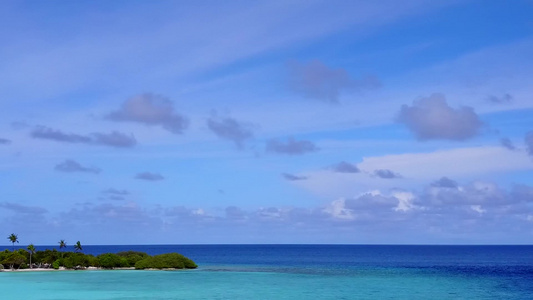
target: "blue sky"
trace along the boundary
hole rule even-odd
[[[60,239],[87,244],[271,243],[318,243],[531,244],[533,240],[533,1],[407,1],[383,0],[377,1],[106,1],[2,1],[0,12],[0,102],[0,186],[4,192],[0,204],[0,227],[6,236],[17,232],[21,244],[56,244]]]

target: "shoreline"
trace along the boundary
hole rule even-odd
[[[5,272],[15,273],[22,272],[47,272],[70,271],[117,271],[124,270],[147,271],[180,271],[191,270],[193,269],[167,268],[159,269],[155,268],[137,269],[133,267],[123,267],[108,269],[110,268],[93,267],[89,267],[81,269],[70,269],[62,267],[58,269],[49,268],[15,269],[0,269],[0,273]]]
[[[135,268],[133,267],[129,267],[117,268],[109,269],[97,267],[91,267],[76,269],[70,269],[62,267],[58,268],[60,269],[48,268],[38,268],[16,269],[4,269],[0,270],[0,272],[43,272],[64,271],[87,271],[106,270],[135,270]]]

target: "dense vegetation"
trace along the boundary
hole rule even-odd
[[[55,249],[51,250],[37,251],[28,251],[21,249],[11,251],[7,250],[0,252],[0,263],[4,268],[19,269],[30,268],[30,256],[31,258],[31,267],[50,268],[58,269],[62,267],[69,269],[84,269],[88,267],[97,267],[106,269],[123,268],[150,269],[192,269],[198,266],[190,259],[178,253],[173,253],[151,256],[143,252],[132,251],[128,251],[116,253],[106,253],[95,256],[78,252],[60,252]]]

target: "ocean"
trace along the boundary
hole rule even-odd
[[[85,246],[83,253],[94,254],[132,250],[147,252],[152,255],[170,252],[179,252],[194,260],[199,266],[197,270],[153,271],[116,270],[43,272],[0,272],[0,299],[217,299],[463,299],[533,299],[533,246],[436,246],[402,245],[138,245],[122,246]],[[54,247],[38,246],[38,250]]]

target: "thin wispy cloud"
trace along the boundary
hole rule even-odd
[[[288,173],[283,173],[281,174],[283,178],[289,181],[294,181],[305,180],[309,178],[305,176],[300,176]]]
[[[397,118],[398,122],[406,125],[409,130],[413,132],[417,139],[422,141],[436,139],[463,141],[478,135],[483,124],[475,112],[473,108],[464,106],[457,108],[450,107],[443,94],[433,94],[431,96],[414,101],[412,106],[407,105],[403,105]]]
[[[48,211],[48,210],[42,207],[35,206],[31,206],[23,205],[15,203],[7,202],[3,202],[1,203],[0,204],[0,208],[1,208],[15,212],[15,213],[33,215],[41,215],[49,212]]]
[[[58,164],[54,167],[55,170],[60,172],[73,173],[77,172],[86,173],[99,174],[101,171],[101,169],[94,167],[88,167],[81,165],[78,161],[68,159]]]
[[[174,134],[182,134],[184,130],[188,127],[189,123],[188,119],[181,114],[175,111],[174,103],[164,96],[148,93],[132,97],[125,101],[118,110],[109,113],[106,117],[109,120],[123,122],[135,122],[150,126],[159,126],[168,131]]]
[[[500,96],[496,96],[492,95],[487,97],[486,100],[488,102],[492,104],[509,104],[513,101],[513,97],[511,94],[507,93]]]
[[[162,175],[158,173],[146,172],[142,172],[135,175],[135,179],[137,179],[147,181],[160,181],[165,179]]]
[[[119,148],[130,148],[135,146],[137,142],[133,135],[129,135],[115,131],[108,133],[92,133],[88,135],[83,135],[72,133],[66,133],[62,131],[43,126],[36,126],[31,133],[32,138],[50,140],[58,142],[78,144],[97,145]]]
[[[313,142],[306,140],[298,140],[292,137],[290,137],[284,141],[280,139],[272,139],[268,141],[267,140],[266,149],[267,152],[290,155],[301,155],[318,151],[319,149]]]
[[[516,148],[512,141],[508,138],[505,137],[500,139],[500,144],[504,147],[509,150],[516,150]]]
[[[529,131],[525,136],[524,140],[525,142],[526,147],[526,151],[527,151],[529,155],[533,156],[533,131]]]
[[[106,194],[117,195],[126,196],[124,195],[129,195],[130,193],[129,191],[122,189],[123,190],[113,188],[109,188],[110,189],[103,190],[102,193]]]
[[[100,198],[103,200],[107,200],[120,201],[126,200],[126,196],[130,195],[130,192],[126,190],[122,190],[111,188],[105,190],[103,190],[102,193],[104,197]]]

